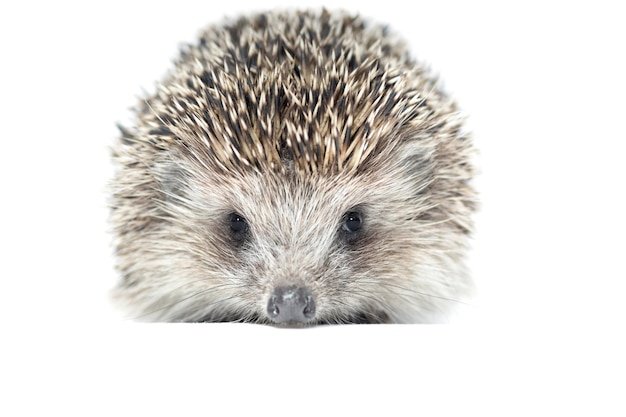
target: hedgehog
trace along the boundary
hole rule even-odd
[[[205,29],[194,43],[183,45],[172,69],[133,111],[133,125],[119,126],[121,134],[111,150],[116,172],[111,182],[111,221],[116,264],[120,277],[112,296],[131,318],[143,321],[194,322],[246,322],[288,326],[352,323],[425,323],[447,321],[460,304],[467,303],[474,289],[466,263],[476,206],[471,135],[464,130],[464,117],[427,66],[413,58],[405,41],[383,25],[344,11],[269,11],[226,19]]]

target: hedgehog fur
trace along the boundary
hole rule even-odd
[[[393,322],[411,323],[440,321],[470,294],[472,285],[464,263],[476,200],[471,181],[473,147],[455,103],[442,91],[428,69],[411,57],[406,44],[386,28],[348,13],[321,11],[273,11],[229,20],[207,28],[196,43],[184,46],[173,70],[136,109],[134,126],[121,128],[122,135],[112,150],[117,172],[112,182],[111,217],[120,282],[113,293],[132,318],[153,321],[232,321],[311,324],[332,323]]]

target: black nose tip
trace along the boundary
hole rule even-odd
[[[288,322],[302,323],[310,321],[315,315],[315,304],[314,299],[310,291],[305,287],[289,286],[291,287],[276,287],[268,302],[267,311],[270,319],[276,323],[290,323]]]

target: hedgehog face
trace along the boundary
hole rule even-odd
[[[149,318],[177,321],[247,321],[285,324],[310,323],[409,322],[417,319],[432,321],[432,317],[455,302],[459,284],[451,285],[443,271],[449,271],[452,263],[439,254],[446,248],[446,239],[455,240],[460,232],[458,226],[441,220],[442,216],[432,202],[432,163],[400,147],[393,156],[402,164],[370,166],[365,171],[331,175],[311,175],[288,170],[282,173],[251,171],[234,175],[219,175],[196,167],[197,161],[176,157],[176,170],[171,163],[159,165],[155,176],[159,185],[159,226],[152,231],[144,230],[134,243],[145,253],[143,277],[152,277],[129,283],[123,290],[124,298],[131,294]]]
[[[212,259],[223,259],[218,269],[203,272],[225,282],[236,283],[229,291],[228,299],[207,314],[211,316],[214,312],[247,312],[249,319],[279,323],[307,323],[350,322],[361,320],[366,313],[370,320],[383,321],[387,319],[381,305],[382,293],[378,284],[379,267],[372,264],[374,259],[385,257],[384,253],[393,247],[388,240],[397,236],[395,231],[385,232],[380,216],[377,212],[376,199],[369,191],[362,192],[365,184],[377,185],[370,178],[348,177],[306,177],[298,174],[284,175],[256,175],[243,176],[242,182],[231,182],[228,188],[216,184],[203,190],[196,188],[193,192],[197,196],[219,195],[221,209],[208,216],[214,219],[208,227],[208,239],[218,240],[220,244],[198,247]],[[396,269],[403,268],[398,262]]]
[[[357,18],[324,12],[263,14],[207,30],[197,45],[188,45],[173,71],[138,111],[136,127],[122,130],[122,138],[113,153],[119,167],[113,186],[112,218],[119,270],[124,275],[116,295],[142,319],[177,321],[247,321],[284,324],[295,323],[410,322],[430,321],[451,308],[470,286],[463,264],[474,203],[469,157],[472,149],[453,102],[436,87],[435,80],[409,57],[405,46],[381,27],[369,25]]]

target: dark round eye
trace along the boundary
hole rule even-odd
[[[363,223],[361,214],[358,212],[352,211],[345,214],[344,217],[342,228],[345,232],[354,233],[358,232],[361,228]]]
[[[236,236],[243,236],[248,230],[248,224],[245,218],[237,213],[230,214],[230,229],[232,233]]]

